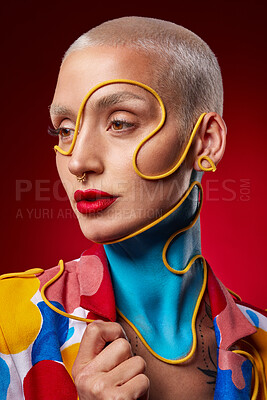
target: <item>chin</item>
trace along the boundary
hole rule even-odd
[[[87,239],[96,243],[104,243],[113,241],[124,237],[136,231],[142,227],[147,224],[148,221],[136,221],[132,219],[129,220],[125,219],[119,219],[114,220],[110,219],[109,220],[97,218],[91,219],[93,218],[83,219],[79,218],[79,222],[81,230],[83,234]]]
[[[133,212],[127,208],[126,210],[122,209],[118,211],[107,212],[92,214],[80,214],[76,209],[75,211],[82,233],[87,239],[97,243],[102,243],[111,242],[125,237],[135,232],[162,216],[163,210],[161,209],[153,209],[153,213],[151,214],[151,209],[146,210],[145,207],[139,213],[139,209],[132,208]]]
[[[126,235],[125,230],[123,230],[114,223],[108,223],[97,221],[93,221],[89,220],[87,221],[79,221],[81,230],[83,234],[87,239],[96,243],[103,243],[115,240]]]
[[[118,222],[104,216],[100,214],[102,213],[96,214],[82,214],[77,210],[76,206],[72,206],[73,210],[78,220],[79,225],[82,232],[86,239],[96,243],[101,243],[110,241],[115,240],[122,236],[124,233],[120,234],[121,230],[121,221],[118,227]]]

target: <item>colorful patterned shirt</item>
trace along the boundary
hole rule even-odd
[[[78,351],[80,342],[87,325],[86,323],[65,317],[52,310],[44,301],[41,295],[41,288],[59,271],[59,265],[36,275],[1,276],[0,282],[0,400],[77,400],[77,392],[71,376],[71,370]],[[216,376],[216,383],[214,399],[223,400],[249,400],[251,395],[253,363],[255,359],[256,374],[259,370],[259,391],[257,399],[264,400],[265,381],[263,364],[267,372],[267,313],[235,300],[233,298],[209,268],[207,288],[209,294],[218,350],[218,358]],[[79,259],[65,263],[64,271],[60,278],[47,288],[45,294],[48,300],[57,308],[70,314],[91,319],[116,320],[116,310],[113,290],[107,262],[103,246],[94,244]],[[244,354],[235,354],[234,349],[245,350]],[[252,355],[252,360],[248,358],[247,353]]]

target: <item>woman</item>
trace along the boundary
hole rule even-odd
[[[263,340],[266,336],[266,319],[261,312],[244,305],[236,305],[232,297],[214,275],[201,254],[199,214],[202,202],[202,188],[200,183],[202,171],[214,171],[225,150],[226,128],[221,116],[223,95],[221,74],[216,58],[207,45],[193,33],[172,23],[146,18],[129,17],[106,22],[78,39],[65,54],[50,110],[53,127],[49,132],[60,139],[55,147],[58,172],[84,235],[94,243],[80,258],[46,271],[32,270],[20,275],[3,275],[1,283],[1,300],[9,305],[2,308],[0,318],[3,334],[1,340],[2,395],[8,399],[75,399],[79,395],[80,400],[117,398],[130,399],[144,398],[159,399],[242,399],[263,398],[266,393],[263,362]],[[255,375],[255,384],[251,389],[252,369]],[[19,294],[15,300],[9,294],[15,292]],[[249,337],[248,343],[241,340],[245,337]]]

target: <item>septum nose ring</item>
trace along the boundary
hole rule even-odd
[[[85,182],[86,180],[86,172],[85,172],[81,175],[83,176],[76,176],[77,180],[80,182]]]

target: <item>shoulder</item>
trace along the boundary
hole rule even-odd
[[[251,348],[253,345],[264,358],[265,363],[267,364],[267,312],[251,305],[237,300],[236,303],[237,306],[242,313],[255,328],[256,329],[255,333],[245,339],[249,343]]]
[[[50,281],[56,289],[51,291],[61,291],[65,287],[71,286],[73,290],[78,289],[81,279],[81,274],[84,279],[84,272],[87,272],[87,277],[90,276],[91,267],[96,270],[94,267],[97,263],[102,264],[104,260],[101,247],[93,244],[81,255],[81,257],[64,263],[64,268],[59,277],[52,282],[51,280],[56,277],[60,270],[59,263],[53,267],[47,268],[35,268],[27,270],[23,272],[13,272],[1,275],[0,276],[0,316],[9,310],[9,317],[10,315],[10,311],[24,303],[28,303],[39,290]],[[50,288],[47,292],[51,292]]]
[[[232,321],[238,320],[238,316],[242,320],[247,320],[252,327],[257,328],[261,327],[267,331],[267,312],[254,306],[242,301],[240,297],[236,294],[230,290],[225,287],[221,281],[217,278],[209,266],[208,273],[208,281],[207,285],[209,297],[210,298],[213,318],[214,319],[218,318],[219,316],[223,314],[227,317],[231,317]]]
[[[209,270],[208,277],[208,289],[215,332],[218,350],[218,359],[217,380],[215,394],[222,393],[226,389],[225,398],[241,398],[244,394],[244,398],[248,398],[249,394],[245,394],[250,392],[250,387],[252,368],[256,371],[259,378],[259,393],[259,399],[264,399],[263,394],[266,388],[264,383],[266,379],[264,375],[264,370],[267,370],[267,316],[266,312],[241,301],[221,283],[211,270]]]
[[[236,302],[235,300],[237,306],[240,310],[246,317],[256,328],[261,329],[267,331],[267,311],[237,299]]]
[[[5,274],[0,276],[0,327],[1,331],[0,344],[0,352],[3,354],[16,354],[27,349],[37,336],[40,330],[42,323],[42,316],[38,307],[38,303],[42,300],[40,292],[40,288],[41,282],[39,276],[53,273],[54,267],[47,271],[37,268],[22,272]]]
[[[210,300],[212,315],[217,336],[217,341],[220,348],[228,349],[236,342],[249,336],[265,338],[264,343],[267,350],[267,314],[266,312],[244,302],[239,299],[223,285],[209,268],[208,277],[208,291]]]
[[[56,308],[67,313],[69,317],[73,314],[86,318],[89,311],[98,316],[92,319],[104,317],[110,320],[116,320],[115,301],[111,281],[103,247],[99,245],[93,245],[77,259],[64,263],[62,260],[62,270],[59,265],[45,270],[34,269],[23,272],[0,275],[0,324],[2,339],[0,346],[0,353],[17,353],[27,349],[30,344],[34,342],[45,320],[53,321],[54,325],[57,326],[60,315],[51,310],[45,303],[45,299]]]

